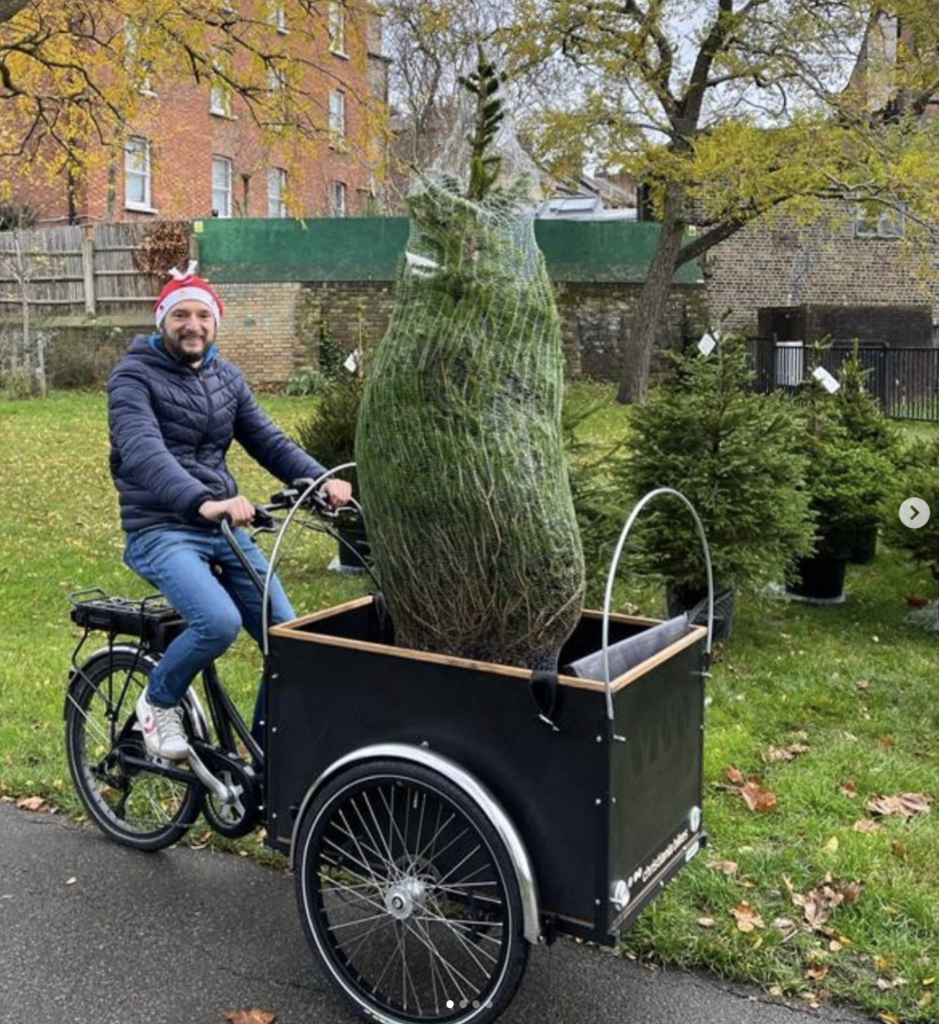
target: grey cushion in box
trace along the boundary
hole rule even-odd
[[[644,630],[609,646],[609,672],[611,681],[622,675],[663,650],[686,635],[690,628],[688,614],[683,614]],[[564,674],[600,682],[604,681],[604,665],[602,649],[581,658],[562,669]]]

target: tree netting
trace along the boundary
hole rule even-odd
[[[371,363],[360,409],[356,447],[360,488],[374,561],[400,644],[411,648],[554,671],[561,646],[581,616],[585,570],[560,435],[563,365],[559,320],[543,259],[535,242],[533,212],[524,180],[489,188],[474,201],[456,176],[438,171],[425,177],[409,199],[412,231],[398,276],[391,324]]]

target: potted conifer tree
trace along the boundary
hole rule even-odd
[[[852,544],[882,520],[885,501],[892,487],[893,464],[891,459],[855,439],[847,432],[837,401],[813,376],[802,385],[798,398],[803,425],[801,448],[807,460],[806,485],[816,525],[815,550],[811,555],[798,560],[786,589],[792,597],[820,603],[836,603],[844,600],[844,582]]]
[[[851,440],[871,451],[887,458],[894,462],[899,458],[900,442],[897,428],[886,418],[868,386],[872,371],[864,367],[860,357],[859,347],[856,341],[852,354],[843,360],[839,375],[841,387],[835,394],[835,405],[841,424]],[[849,562],[855,564],[867,564],[875,558],[880,519],[879,510],[874,509],[867,523],[858,526],[856,535],[847,537]]]
[[[734,593],[740,588],[781,577],[794,558],[811,550],[812,529],[803,482],[805,458],[799,451],[799,426],[791,406],[783,396],[758,394],[751,387],[747,339],[741,336],[726,336],[712,353],[704,355],[695,346],[672,356],[672,368],[654,386],[648,398],[634,408],[621,492],[634,500],[656,487],[669,486],[683,493],[696,508],[707,534],[719,599],[714,634],[729,634]],[[671,614],[698,606],[706,594],[706,576],[693,521],[664,502],[650,507],[639,527],[643,567],[664,574]]]

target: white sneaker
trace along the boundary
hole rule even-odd
[[[137,719],[142,731],[147,751],[152,755],[170,760],[184,760],[188,757],[189,747],[183,728],[180,708],[176,706],[167,708],[156,706],[149,702],[146,689],[141,693],[136,706]]]

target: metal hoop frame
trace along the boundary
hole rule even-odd
[[[308,498],[312,494],[328,479],[338,473],[356,467],[355,461],[341,464],[326,471],[310,483],[290,509],[280,528],[269,560],[262,598],[262,649],[265,659],[269,653],[269,643],[268,628],[270,588],[280,554],[281,545],[287,529],[297,512]]]
[[[604,602],[602,626],[602,642],[605,694],[608,720],[613,723],[614,715],[609,665],[609,623],[615,577],[626,541],[633,526],[640,513],[652,500],[664,495],[669,495],[680,499],[691,513],[701,543],[705,561],[707,579],[708,607],[706,653],[710,656],[712,645],[714,610],[714,587],[712,566],[707,538],[700,518],[692,503],[680,492],[670,487],[662,487],[649,492],[637,502],[623,528],[616,546],[607,579]]]

